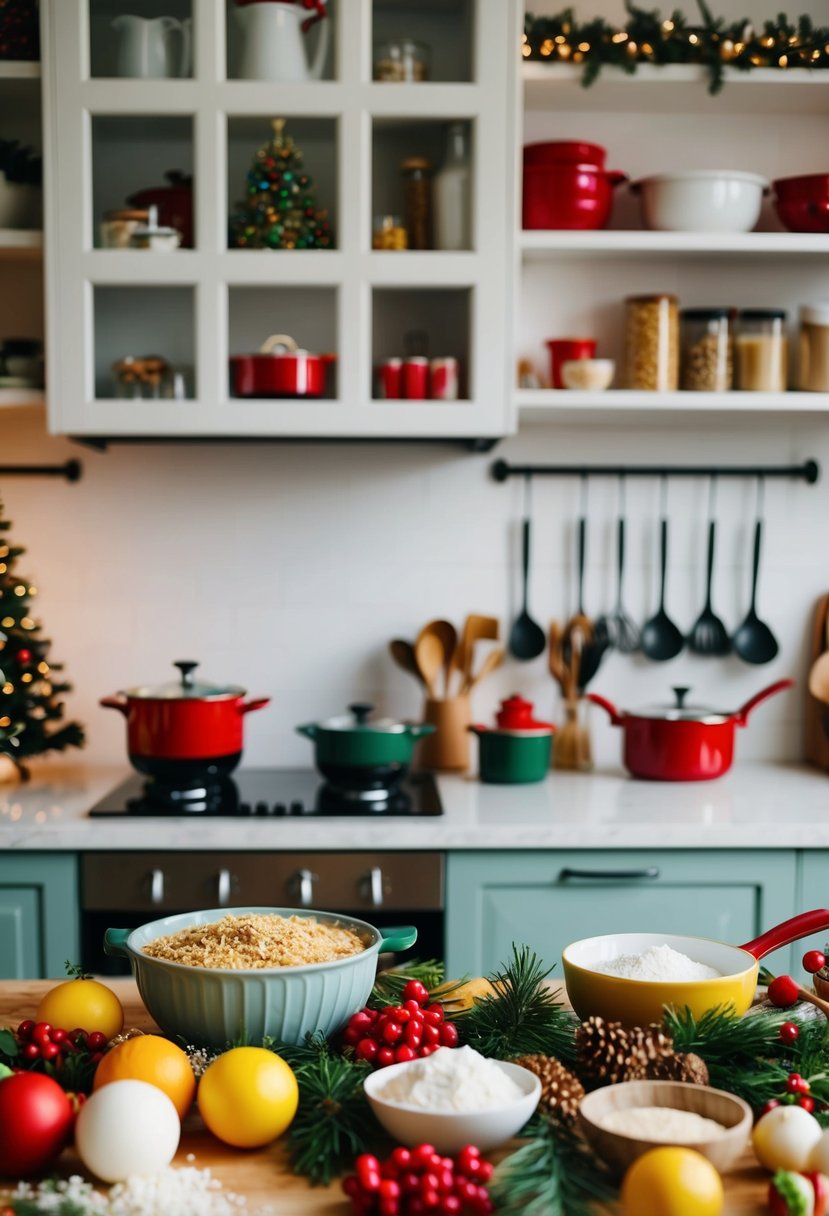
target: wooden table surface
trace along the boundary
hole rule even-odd
[[[174,1164],[210,1168],[225,1189],[247,1197],[246,1216],[256,1216],[269,1210],[282,1216],[347,1216],[351,1209],[337,1182],[326,1188],[311,1188],[305,1179],[293,1175],[279,1143],[260,1150],[236,1150],[222,1144],[205,1130],[194,1107],[184,1123],[181,1143]],[[726,1204],[724,1216],[767,1216],[766,1195],[769,1176],[758,1167],[749,1149],[740,1168],[725,1176]],[[14,1027],[21,1021],[32,1016],[42,995],[55,981],[0,981],[0,1027]],[[158,1030],[145,1010],[133,980],[117,979],[106,982],[118,995],[124,1007],[126,1027],[134,1026],[145,1031]],[[59,1173],[85,1172],[73,1150],[67,1149],[60,1159]]]

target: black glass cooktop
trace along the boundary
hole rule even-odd
[[[107,794],[88,812],[91,817],[137,817],[198,816],[249,818],[298,818],[367,816],[434,816],[442,814],[436,782],[430,773],[411,774],[389,791],[354,792],[341,790],[323,782],[315,771],[302,769],[242,769],[208,787],[180,790],[154,783],[138,775],[132,776]]]

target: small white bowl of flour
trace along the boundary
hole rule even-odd
[[[441,1048],[429,1056],[379,1069],[365,1079],[364,1088],[368,1101],[380,1123],[399,1143],[412,1147],[423,1142],[433,1143],[439,1153],[451,1154],[470,1143],[485,1151],[503,1143],[519,1132],[535,1111],[541,1092],[540,1080],[533,1073],[517,1065],[484,1057],[469,1046],[457,1048]]]

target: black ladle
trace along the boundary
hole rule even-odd
[[[777,656],[779,649],[777,641],[769,626],[759,619],[756,610],[756,601],[762,537],[762,513],[761,509],[762,485],[758,489],[758,511],[755,526],[751,601],[748,613],[733,637],[733,650],[743,661],[758,665],[770,662]]]
[[[715,549],[716,527],[714,516],[714,479],[712,479],[709,506],[709,512],[706,601],[702,612],[693,626],[688,638],[688,646],[691,651],[700,655],[711,656],[724,656],[731,652],[731,641],[727,630],[721,619],[712,610],[712,591]]]
[[[663,511],[660,527],[660,543],[661,547],[660,568],[660,599],[658,611],[644,624],[641,634],[641,648],[646,657],[654,661],[667,661],[675,657],[682,651],[684,644],[683,634],[667,614],[665,607],[665,595],[668,549],[668,521]]]
[[[531,660],[537,657],[544,651],[546,643],[545,633],[538,623],[530,616],[528,608],[528,593],[531,540],[531,526],[528,501],[527,499],[522,531],[523,606],[521,612],[512,625],[508,641],[508,648],[515,658],[522,660]]]

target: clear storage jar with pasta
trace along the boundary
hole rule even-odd
[[[681,334],[681,365],[680,388],[685,391],[722,392],[731,389],[733,380],[731,321],[731,310],[724,308],[694,308],[682,310],[680,314]]]
[[[798,381],[798,389],[806,391],[829,392],[829,303],[823,302],[818,304],[802,307],[800,315],[800,351]]]
[[[788,344],[786,330],[786,313],[783,309],[744,309],[738,314],[735,342],[735,387],[742,391],[771,392],[786,392],[788,380]]]
[[[625,386],[629,389],[666,392],[677,390],[679,380],[679,331],[677,298],[669,293],[628,297],[625,302]]]

